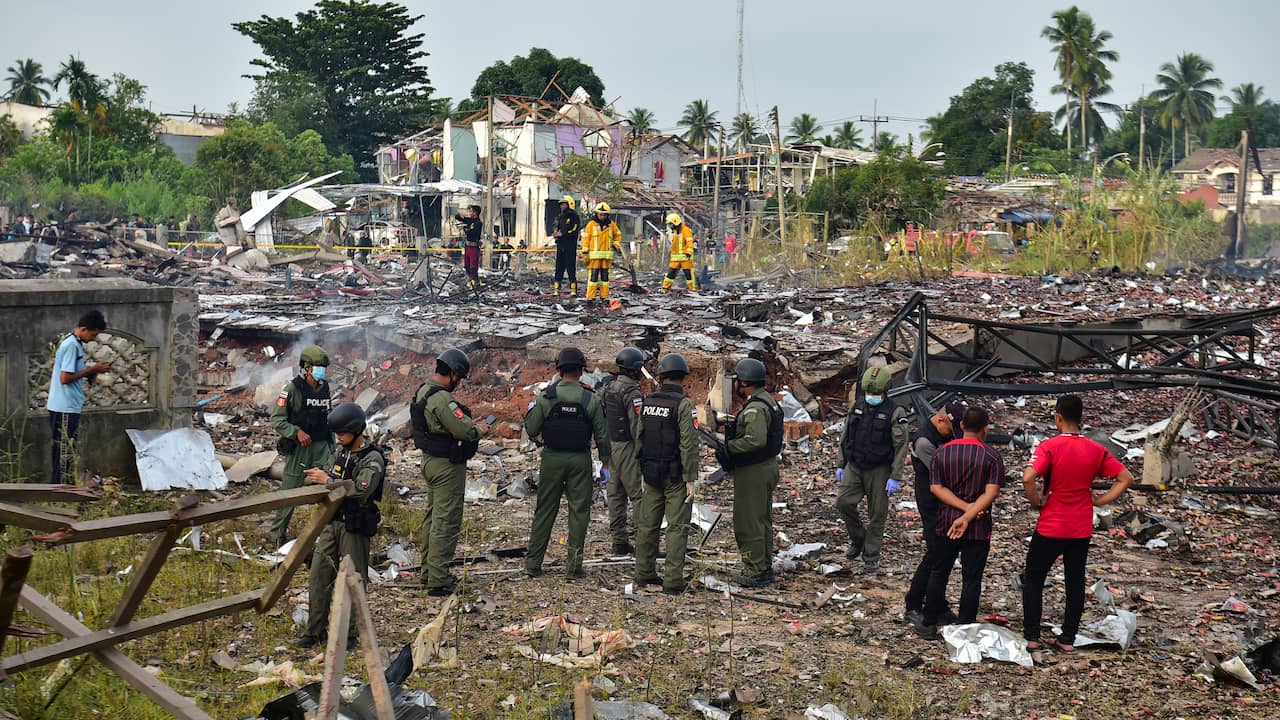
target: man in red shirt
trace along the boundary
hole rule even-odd
[[[1032,507],[1040,509],[1040,516],[1028,549],[1022,586],[1024,615],[1024,636],[1030,649],[1039,649],[1044,582],[1053,563],[1061,556],[1064,565],[1065,607],[1061,634],[1050,642],[1065,651],[1072,651],[1085,601],[1085,569],[1092,530],[1093,508],[1111,503],[1122,495],[1133,481],[1131,473],[1100,444],[1081,435],[1083,404],[1078,396],[1066,395],[1059,398],[1055,407],[1055,422],[1060,434],[1037,445],[1023,476],[1024,491]],[[1093,481],[1098,477],[1116,480],[1108,492],[1095,496],[1092,491]],[[1043,493],[1037,485],[1038,478],[1044,478]]]
[[[1005,481],[1005,468],[1001,455],[984,443],[989,423],[989,414],[982,407],[970,406],[965,413],[961,422],[965,437],[947,443],[937,450],[930,467],[930,490],[939,502],[934,533],[936,560],[930,573],[923,613],[923,621],[915,626],[918,633],[927,639],[936,637],[938,622],[945,608],[945,591],[956,557],[961,559],[962,583],[958,619],[962,624],[975,622],[980,600],[982,579],[990,548],[992,520],[989,510]]]

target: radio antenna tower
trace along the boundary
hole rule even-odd
[[[743,81],[744,39],[744,6],[745,0],[738,0],[737,6],[737,104],[735,118],[743,112],[745,97]]]

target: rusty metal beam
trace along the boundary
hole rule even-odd
[[[22,589],[32,561],[32,549],[28,544],[7,551],[0,573],[0,651],[2,651]]]
[[[130,583],[108,623],[109,626],[117,626],[129,622],[136,613],[152,584],[167,560],[169,553],[176,542],[179,529],[173,525],[155,537],[145,557],[134,573]]]

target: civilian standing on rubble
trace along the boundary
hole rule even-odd
[[[634,579],[637,585],[661,585],[664,593],[677,594],[687,590],[684,568],[695,483],[699,473],[699,455],[694,402],[685,395],[682,383],[689,373],[689,367],[682,355],[672,353],[661,358],[658,370],[659,389],[643,399],[640,415],[641,419],[638,437],[639,461],[644,487],[637,527]],[[657,576],[655,566],[663,517],[668,522],[663,579]]]
[[[621,233],[616,223],[610,218],[611,208],[606,202],[600,202],[594,207],[595,213],[582,232],[583,252],[586,257],[589,276],[587,281],[586,300],[598,298],[606,300],[610,297],[609,279],[614,253],[621,250]]]
[[[780,405],[764,388],[767,372],[763,363],[753,358],[746,358],[736,363],[733,384],[734,395],[744,401],[736,418],[725,430],[725,451],[717,451],[717,459],[725,470],[732,474],[734,491],[733,506],[734,534],[744,572],[734,582],[749,587],[762,587],[775,581],[772,565],[773,551],[772,497],[780,478],[778,458],[783,446],[783,415]]]
[[[481,260],[481,238],[483,227],[483,223],[480,217],[481,209],[479,205],[473,205],[469,207],[467,216],[459,212],[454,219],[460,223],[464,236],[463,259],[464,270],[469,280],[472,289],[476,290],[480,289],[479,269]]]
[[[480,436],[488,432],[487,423],[472,421],[470,409],[458,402],[452,395],[469,374],[471,366],[468,356],[459,348],[447,348],[436,359],[435,374],[418,388],[410,407],[412,434],[415,445],[423,451],[421,473],[427,487],[425,498],[425,517],[416,534],[421,556],[420,581],[432,596],[447,596],[456,589],[456,579],[447,568],[453,559],[460,533],[465,493],[466,463],[477,451]]]
[[[609,528],[613,555],[628,555],[636,550],[629,539],[627,529],[628,501],[633,512],[638,514],[643,491],[640,466],[637,456],[642,394],[638,384],[646,355],[636,347],[624,347],[615,358],[618,374],[605,388],[602,393],[611,447],[611,465],[605,488],[609,514]]]
[[[946,444],[936,452],[930,468],[931,491],[940,503],[934,528],[937,557],[930,573],[922,621],[915,626],[921,637],[936,638],[938,624],[943,620],[946,587],[957,556],[961,561],[962,585],[957,622],[964,624],[976,622],[984,571],[989,553],[992,528],[991,507],[1005,481],[1005,467],[1001,455],[984,442],[989,424],[989,414],[981,407],[969,407],[962,420],[964,436]]]
[[[542,575],[542,563],[559,508],[561,497],[565,498],[568,509],[568,536],[566,548],[565,570],[569,580],[584,577],[583,564],[586,533],[588,528],[593,490],[590,447],[593,437],[604,471],[608,471],[611,449],[604,409],[599,398],[579,380],[586,366],[586,358],[579,348],[565,347],[557,354],[556,365],[560,378],[551,382],[534,400],[524,418],[524,426],[529,437],[542,445],[536,505],[526,556],[525,572],[530,578]]]
[[[61,341],[55,354],[46,406],[49,416],[51,431],[51,452],[52,458],[50,482],[55,484],[76,482],[73,476],[78,454],[76,442],[80,417],[85,401],[86,385],[111,368],[108,363],[99,362],[86,366],[84,344],[94,341],[107,326],[103,314],[97,309],[84,312],[72,332]]]
[[[697,284],[693,269],[693,262],[695,251],[695,239],[692,230],[684,224],[679,214],[672,212],[667,215],[666,222],[670,232],[670,247],[668,271],[662,283],[662,288],[664,292],[669,290],[678,274],[682,273],[688,290],[692,292],[697,290]]]
[[[302,350],[299,361],[300,372],[280,392],[270,417],[272,425],[280,437],[276,448],[286,459],[280,489],[290,489],[303,486],[305,470],[325,467],[334,452],[333,439],[328,424],[328,416],[332,405],[330,388],[325,376],[331,359],[320,346],[310,345]],[[270,531],[271,542],[278,548],[288,540],[288,530],[293,507],[278,509]]]
[[[334,586],[343,557],[351,556],[356,574],[367,586],[371,538],[376,534],[380,521],[378,502],[382,499],[386,468],[384,450],[365,437],[366,414],[358,404],[348,402],[337,405],[329,414],[328,423],[339,445],[327,467],[308,469],[305,478],[312,484],[325,485],[351,481],[353,486],[330,523],[324,527],[314,546],[308,582],[309,608],[306,632],[293,643],[295,647],[310,648],[323,641],[327,633]],[[349,651],[355,646],[357,637],[356,612],[349,614],[349,627],[346,647]]]
[[[966,406],[958,403],[949,403],[936,411],[922,428],[912,444],[910,455],[914,474],[914,492],[922,527],[925,550],[912,578],[906,595],[904,619],[910,624],[923,623],[923,609],[928,580],[938,553],[934,530],[937,520],[939,503],[931,491],[930,466],[938,449],[953,439],[961,425]],[[944,597],[943,624],[953,622],[955,617]]]
[[[1061,634],[1048,642],[1065,651],[1073,650],[1085,599],[1085,572],[1090,541],[1093,533],[1093,508],[1106,505],[1121,497],[1133,481],[1133,476],[1104,446],[1082,435],[1083,402],[1077,395],[1064,395],[1055,404],[1054,418],[1059,434],[1040,443],[1035,449],[1022,478],[1026,496],[1032,507],[1041,511],[1028,548],[1022,585],[1023,615],[1023,635],[1032,650],[1040,647],[1044,583],[1053,564],[1060,556],[1063,562],[1065,603]],[[1100,495],[1093,495],[1093,483],[1096,478],[1116,479],[1111,488]],[[1036,486],[1039,478],[1044,478],[1043,492]]]
[[[850,541],[845,557],[851,561],[861,555],[865,561],[860,573],[873,574],[879,571],[883,534],[888,512],[888,496],[899,490],[909,438],[908,413],[886,396],[892,375],[886,367],[871,367],[864,372],[860,384],[864,395],[850,409],[840,444],[842,467],[837,470],[837,480],[841,482],[836,507],[845,522]],[[867,504],[867,522],[864,526],[859,517],[858,506],[865,497]]]
[[[570,195],[564,195],[559,202],[560,211],[553,234],[556,246],[553,293],[560,296],[563,276],[567,273],[570,285],[570,295],[576,298],[578,291],[576,272],[577,256],[581,227],[581,220],[575,208],[575,199]]]

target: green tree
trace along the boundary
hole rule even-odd
[[[1066,121],[1067,153],[1071,153],[1073,120],[1079,120],[1082,151],[1086,149],[1089,138],[1097,135],[1089,132],[1088,125],[1091,120],[1101,120],[1099,115],[1088,110],[1091,98],[1103,94],[1112,74],[1105,63],[1119,61],[1118,53],[1106,48],[1106,43],[1114,37],[1108,30],[1096,31],[1092,17],[1074,5],[1068,9],[1055,12],[1052,16],[1054,24],[1042,28],[1041,35],[1051,42],[1055,56],[1055,67],[1062,82],[1054,89],[1069,98],[1061,115]],[[1071,98],[1074,93],[1076,108],[1071,108]]]
[[[1184,141],[1182,149],[1184,158],[1190,151],[1190,138],[1193,131],[1198,133],[1213,120],[1215,96],[1211,90],[1223,87],[1221,80],[1210,75],[1214,70],[1214,65],[1200,55],[1193,53],[1182,53],[1176,58],[1175,62],[1163,64],[1156,78],[1159,86],[1154,95],[1163,103],[1160,117],[1161,125],[1170,129],[1171,137],[1175,137],[1174,130],[1182,128]],[[1173,141],[1171,149],[1176,159],[1177,144]]]
[[[1112,89],[1108,84],[1102,84],[1087,91],[1084,102],[1072,102],[1069,93],[1067,102],[1054,113],[1054,121],[1067,126],[1079,126],[1081,130],[1081,150],[1087,148],[1089,141],[1093,141],[1097,147],[1105,138],[1109,128],[1101,112],[1107,112],[1118,115],[1123,110],[1118,105],[1099,99],[1111,93]],[[1061,93],[1063,89],[1060,85],[1055,85],[1051,92]],[[1082,106],[1088,118],[1080,118]]]
[[[873,138],[873,147],[875,151],[881,154],[886,154],[890,156],[899,156],[905,153],[907,147],[901,144],[899,136],[889,131],[881,131]]]
[[[592,201],[603,201],[615,202],[621,195],[621,181],[611,173],[607,165],[594,159],[581,155],[573,154],[557,169],[556,183],[562,187],[585,196]]]
[[[6,114],[0,117],[0,160],[7,158],[14,154],[17,150],[19,146],[23,144],[24,140],[22,132],[12,120],[11,115]]]
[[[200,145],[188,184],[191,193],[220,201],[227,196],[235,197],[246,208],[253,191],[280,186],[294,181],[303,175],[316,175],[340,169],[348,174],[347,180],[355,173],[354,164],[350,156],[332,156],[316,131],[305,131],[290,140],[272,123],[256,125],[247,120],[237,120],[230,123],[223,134],[209,139]]]
[[[136,80],[116,72],[107,84],[104,107],[105,133],[115,138],[127,148],[137,150],[153,146],[161,123],[161,118],[146,107],[146,87]]]
[[[739,152],[747,145],[757,141],[760,134],[760,127],[755,117],[748,113],[740,113],[733,118],[729,139],[738,148]]]
[[[656,120],[654,114],[648,109],[642,107],[638,107],[632,109],[626,116],[627,122],[630,124],[633,137],[638,137],[652,133]]]
[[[791,121],[788,134],[786,140],[790,143],[806,143],[814,141],[822,130],[822,126],[815,117],[807,113],[802,113]]]
[[[543,98],[553,80],[566,94],[570,94],[578,87],[582,87],[589,95],[592,103],[597,107],[604,107],[604,85],[592,67],[578,59],[570,57],[558,58],[546,49],[534,47],[524,56],[515,56],[508,62],[498,61],[481,71],[472,87],[470,104],[467,109],[478,109],[489,95],[509,95],[533,98]],[[546,98],[551,102],[558,102],[562,99],[556,94]]]
[[[327,128],[331,119],[324,114],[325,103],[322,90],[305,75],[297,72],[279,71],[258,78],[255,83],[255,90],[247,106],[244,116],[257,124],[271,122],[287,135],[295,135],[307,129],[333,132],[334,128]],[[233,119],[238,113],[227,112]]]
[[[365,160],[381,145],[420,129],[431,120],[435,111],[422,44],[424,33],[410,34],[409,29],[424,16],[410,14],[406,7],[395,2],[377,3],[360,0],[319,0],[314,8],[297,14],[293,20],[263,15],[257,20],[234,23],[232,27],[258,44],[265,57],[251,61],[264,72],[250,77],[260,82],[271,78],[275,92],[295,88],[308,97],[319,97],[323,121],[315,126],[329,149]],[[377,170],[367,169],[362,174],[372,176]]]
[[[50,80],[44,76],[42,64],[30,58],[17,60],[13,66],[8,67],[10,88],[6,98],[14,102],[30,105],[42,105],[50,96]]]
[[[717,112],[710,109],[708,101],[704,99],[697,99],[687,105],[678,123],[680,127],[686,128],[684,139],[694,146],[702,145],[705,156],[710,141],[714,134],[717,123]]]
[[[1022,160],[1027,153],[1060,147],[1060,140],[1053,130],[1050,115],[1036,111],[1031,100],[1034,72],[1024,63],[1005,63],[995,67],[995,77],[980,77],[951,99],[947,111],[927,119],[929,141],[943,144],[946,173],[962,175],[979,175],[996,166],[1003,166],[1010,109],[1012,99],[1015,152],[1015,159]]]
[[[1250,82],[1233,88],[1230,100],[1232,108],[1228,114],[1214,120],[1208,128],[1206,145],[1210,147],[1233,147],[1239,144],[1242,130],[1249,128],[1251,135],[1251,141],[1261,147],[1280,147],[1280,106],[1264,97],[1263,88]]]
[[[920,224],[928,222],[945,197],[946,185],[927,164],[910,157],[900,159],[881,154],[873,163],[840,170],[833,175],[817,178],[805,198],[805,209],[810,212],[829,212],[837,227],[858,227],[871,225],[879,232],[888,233],[902,229],[908,221]]]

